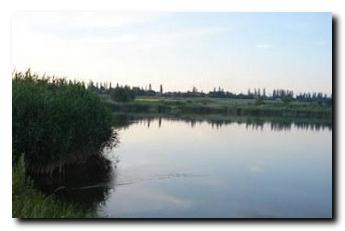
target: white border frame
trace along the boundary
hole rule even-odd
[[[0,209],[0,223],[2,230],[15,230],[23,228],[29,230],[59,230],[63,228],[67,230],[85,230],[102,229],[114,230],[122,229],[131,230],[137,228],[141,230],[172,230],[176,228],[183,230],[205,230],[210,228],[220,230],[224,230],[229,228],[265,230],[288,229],[301,230],[340,229],[344,230],[344,216],[342,212],[344,204],[341,197],[344,193],[344,186],[340,181],[344,178],[343,161],[344,150],[341,137],[344,130],[344,125],[340,120],[344,115],[344,89],[344,82],[342,78],[342,67],[341,56],[344,52],[341,42],[344,34],[342,22],[345,16],[345,8],[342,0],[128,0],[124,1],[108,0],[59,0],[53,1],[45,0],[1,0],[0,5],[0,26],[1,30],[0,41],[0,80],[1,94],[0,99],[1,115],[0,126],[1,134],[0,145],[1,149],[0,156],[0,180],[1,184]],[[73,10],[82,11],[158,11],[198,11],[265,12],[332,12],[337,19],[337,40],[338,60],[337,69],[338,98],[337,102],[338,120],[333,122],[338,132],[338,151],[334,148],[338,163],[334,163],[337,167],[337,193],[338,197],[335,201],[337,209],[337,220],[330,222],[319,222],[315,221],[299,222],[255,222],[251,221],[233,222],[198,222],[188,223],[178,222],[158,223],[118,222],[114,221],[106,222],[48,222],[39,223],[39,222],[24,223],[11,218],[11,197],[12,193],[11,180],[11,120],[11,80],[10,45],[11,39],[10,35],[11,15],[17,11],[58,11],[60,10],[69,11]]]

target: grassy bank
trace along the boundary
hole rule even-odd
[[[219,114],[233,116],[251,116],[274,117],[291,117],[321,119],[331,120],[332,116],[332,106],[321,105],[314,102],[310,103],[306,102],[304,103],[295,101],[289,102],[285,102],[278,100],[227,99],[200,97],[182,98],[172,97],[174,98],[164,97],[139,97],[135,99],[135,101],[125,103],[115,102],[109,98],[105,97],[114,112],[141,113],[159,113],[183,115],[184,114]]]

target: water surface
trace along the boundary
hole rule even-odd
[[[119,129],[118,134],[120,142],[117,147],[106,154],[116,165],[109,192],[103,203],[98,208],[98,214],[103,217],[128,218],[203,218],[207,217],[230,218],[259,218],[332,217],[332,131],[330,126],[313,126],[290,123],[235,123],[216,123],[163,119],[143,119]]]

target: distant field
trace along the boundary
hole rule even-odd
[[[259,102],[254,99],[239,99],[221,98],[199,97],[167,97],[153,96],[137,97],[134,101],[125,103],[111,101],[110,97],[104,96],[112,107],[113,111],[118,112],[143,113],[187,114],[218,114],[235,116],[268,116],[287,117],[314,118],[331,119],[332,115],[332,107],[321,105],[315,102],[310,103],[306,102],[300,102],[294,101],[287,103],[280,100],[264,100]]]
[[[241,99],[221,98],[199,97],[191,97],[187,98],[183,97],[169,97],[149,96],[144,96],[140,97],[136,97],[135,102],[142,103],[165,103],[163,102],[171,103],[182,102],[180,103],[196,104],[212,106],[227,106],[246,105],[250,106],[251,105],[255,105],[255,99]],[[280,100],[264,100],[264,104],[269,105],[273,105],[282,104],[284,103]],[[291,102],[290,105],[303,106],[310,106],[311,104],[312,103],[295,102]]]
[[[145,96],[141,97],[137,97],[136,100],[138,102],[158,102],[156,103],[166,102],[170,103],[179,102],[194,104],[208,105],[221,106],[225,106],[241,104],[252,104],[256,101],[255,100],[249,99],[239,99],[219,98],[199,97],[192,97],[188,98],[180,97],[164,97],[154,96],[150,97]]]

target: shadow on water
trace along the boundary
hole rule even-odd
[[[99,205],[107,199],[109,192],[112,187],[113,178],[115,177],[114,172],[115,167],[112,161],[101,155],[93,155],[84,160],[81,160],[77,162],[68,164],[59,169],[56,169],[49,174],[38,174],[30,173],[30,176],[33,180],[35,187],[47,195],[54,195],[58,200],[75,205],[81,208],[95,211]]]

